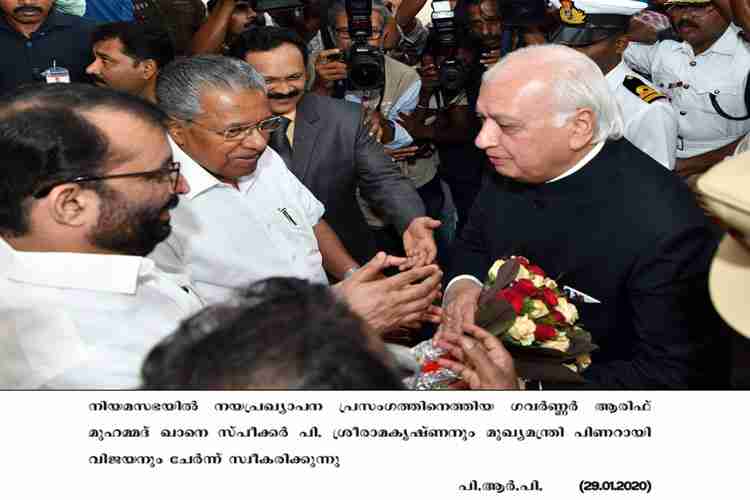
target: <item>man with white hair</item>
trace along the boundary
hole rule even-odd
[[[584,377],[595,387],[641,389],[721,386],[726,381],[717,365],[718,353],[708,352],[720,346],[709,334],[715,330],[717,320],[707,294],[707,276],[711,255],[718,241],[714,229],[695,203],[689,190],[679,179],[621,137],[624,122],[599,67],[587,57],[567,47],[543,45],[519,49],[506,57],[486,73],[476,108],[484,122],[475,144],[485,151],[497,174],[482,187],[465,229],[458,240],[444,301],[445,315],[437,337],[452,335],[474,322],[481,282],[495,259],[520,254],[537,263],[551,277],[583,299],[577,305],[583,323],[599,347]]]
[[[150,256],[164,269],[189,274],[201,297],[210,303],[228,299],[250,282],[280,276],[300,278],[316,283],[328,284],[325,271],[340,279],[334,288],[355,312],[364,318],[373,330],[380,332],[425,318],[433,301],[438,295],[442,274],[436,265],[414,265],[424,261],[386,258],[381,252],[360,270],[324,219],[324,206],[287,168],[280,156],[267,144],[271,131],[278,126],[280,119],[271,113],[263,77],[250,65],[237,59],[213,55],[177,59],[160,72],[156,91],[158,103],[168,116],[169,138],[173,153],[190,188],[172,214],[172,233]],[[412,268],[391,278],[379,280],[381,270],[394,264]]]
[[[631,16],[647,7],[647,3],[630,0],[577,0],[574,7],[585,14],[585,18],[575,15],[571,8],[566,9],[558,0],[552,0],[553,4],[559,5],[560,28],[551,36],[550,41],[571,47],[589,56],[601,69],[622,112],[625,125],[623,135],[639,149],[670,170],[674,169],[677,144],[677,115],[664,94],[656,90],[650,82],[630,69],[621,58],[629,42],[628,32]]]

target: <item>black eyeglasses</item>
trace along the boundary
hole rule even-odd
[[[186,120],[206,130],[210,131],[223,137],[225,142],[237,142],[241,141],[255,130],[257,130],[263,136],[269,135],[273,131],[278,129],[281,124],[281,116],[274,116],[253,124],[233,126],[222,130],[216,130],[206,126],[196,121],[190,120]]]
[[[34,198],[40,199],[48,196],[52,189],[60,185],[68,183],[79,183],[100,181],[109,179],[135,177],[142,177],[153,180],[156,182],[163,182],[168,179],[172,182],[172,191],[176,192],[179,181],[181,167],[179,162],[170,162],[169,165],[152,171],[131,173],[107,175],[105,176],[81,176],[70,179],[58,181],[50,185],[44,187],[36,191],[33,195]]]

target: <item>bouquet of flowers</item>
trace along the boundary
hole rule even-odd
[[[517,373],[524,379],[563,383],[584,382],[580,374],[591,362],[590,353],[597,348],[592,342],[591,335],[577,324],[579,318],[577,308],[562,292],[555,281],[546,276],[540,267],[531,263],[525,257],[513,256],[506,260],[497,260],[489,270],[487,279],[479,298],[476,324],[494,335],[499,336],[514,359]],[[414,347],[412,351],[421,368],[411,382],[411,387],[418,389],[430,389],[439,388],[458,379],[454,373],[440,366],[435,360],[446,355],[445,351],[432,345],[432,341],[428,340]]]

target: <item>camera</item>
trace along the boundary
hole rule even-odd
[[[350,87],[354,90],[373,90],[381,88],[385,85],[385,66],[384,55],[380,49],[370,46],[368,42],[372,35],[372,26],[371,22],[372,8],[371,0],[346,0],[345,4],[348,23],[348,30],[352,43],[348,56],[348,65],[349,69],[348,76]]]
[[[444,90],[455,92],[464,87],[468,74],[468,69],[464,63],[455,56],[457,46],[456,29],[454,14],[448,1],[432,1],[432,28],[439,55],[447,55],[438,68],[440,85]]]

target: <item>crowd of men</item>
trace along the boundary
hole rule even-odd
[[[229,388],[398,389],[405,372],[390,342],[411,345],[428,337],[451,354],[439,364],[456,371],[471,389],[514,389],[524,386],[503,343],[474,324],[483,280],[494,259],[523,254],[580,297],[579,312],[598,347],[582,387],[603,389],[724,388],[746,384],[733,369],[750,351],[731,330],[750,335],[747,311],[734,295],[748,292],[750,173],[744,154],[750,143],[750,13],[748,0],[559,0],[531,2],[520,16],[500,0],[433,2],[432,26],[416,18],[427,0],[373,1],[364,29],[345,1],[291,0],[263,11],[263,1],[213,0],[207,3],[167,0],[123,1],[122,13],[81,17],[89,8],[58,0],[0,0],[0,320],[0,388]]]

